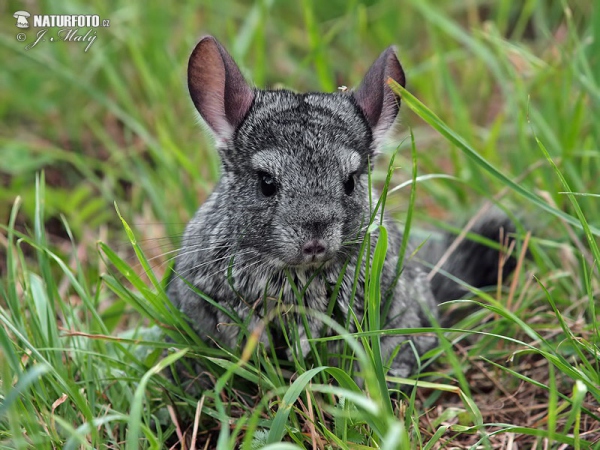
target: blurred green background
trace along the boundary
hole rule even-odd
[[[301,91],[334,91],[341,86],[355,87],[379,52],[394,44],[407,75],[407,89],[431,109],[466,146],[442,136],[404,104],[398,126],[373,177],[380,186],[390,157],[398,146],[392,187],[412,179],[410,131],[414,132],[419,177],[412,230],[463,223],[487,199],[494,199],[517,220],[519,242],[531,230],[530,257],[516,272],[509,287],[483,297],[485,306],[462,320],[464,334],[449,331],[437,358],[434,378],[461,388],[484,413],[475,419],[495,435],[498,425],[514,435],[513,424],[530,437],[522,446],[547,445],[546,438],[569,444],[580,424],[590,447],[598,424],[600,322],[597,315],[600,208],[600,8],[595,0],[298,0],[162,2],[150,1],[6,1],[0,2],[0,345],[0,387],[8,401],[0,407],[0,439],[27,447],[39,443],[57,448],[75,440],[92,447],[119,448],[126,435],[137,446],[131,425],[158,424],[153,414],[164,409],[163,395],[177,395],[168,381],[154,376],[146,394],[140,382],[161,357],[164,338],[147,358],[133,357],[148,328],[158,324],[171,331],[176,320],[153,289],[137,276],[148,272],[136,258],[114,206],[118,206],[159,279],[169,266],[186,222],[209,193],[218,176],[219,162],[209,134],[202,127],[186,90],[187,57],[202,35],[213,33],[232,54],[249,80],[259,87],[286,87]],[[463,428],[464,433],[444,432],[448,417],[461,425],[470,416],[458,407],[451,388],[446,394],[434,390],[410,405],[405,421],[416,443],[433,446],[444,433],[475,447],[481,428]],[[97,37],[86,53],[86,43],[57,40],[57,28],[48,29],[48,39],[28,49],[41,28],[18,29],[13,13],[21,9],[33,14],[93,14],[110,24],[90,31]],[[371,439],[360,422],[338,428],[338,421],[321,423],[321,435],[342,440],[349,432]],[[392,192],[385,206],[401,222],[407,215],[410,187]],[[219,416],[220,422],[241,424],[256,411],[254,403],[240,405],[228,390],[234,405],[230,417]],[[217,397],[206,402],[203,412],[209,442],[215,429]],[[310,440],[301,433],[304,412],[295,409],[286,428],[301,442]],[[85,424],[105,417],[109,409],[122,424],[86,431]],[[158,437],[174,440],[177,426],[166,419]],[[188,394],[182,411],[195,411],[197,399]],[[568,198],[562,178],[577,195],[577,203]],[[127,263],[106,267],[100,253],[114,263],[120,257]],[[472,149],[491,165],[476,162],[467,149]],[[45,175],[45,192],[35,185],[40,173]],[[15,234],[8,224],[12,210],[16,213]],[[268,405],[263,416],[271,420],[276,410]],[[509,181],[514,179],[525,195],[519,194]],[[67,391],[70,401],[55,404]],[[98,240],[108,244],[98,252]],[[463,339],[473,331],[479,338]],[[389,423],[403,416],[393,413]]]

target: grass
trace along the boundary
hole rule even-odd
[[[600,448],[600,322],[596,304],[599,295],[600,171],[600,10],[587,1],[410,1],[346,2],[209,1],[166,9],[155,3],[115,1],[92,6],[78,1],[27,3],[31,14],[96,14],[111,21],[87,52],[76,42],[43,42],[26,52],[34,31],[27,31],[27,41],[18,43],[12,13],[26,7],[10,0],[1,6],[0,60],[4,61],[0,77],[0,446],[4,448],[351,448],[565,448]],[[321,318],[337,331],[347,357],[336,367],[327,366],[325,339],[313,339],[313,357],[281,362],[249,335],[244,349],[213,348],[200,341],[164,295],[165,276],[184,226],[218,178],[218,159],[207,134],[200,129],[185,87],[185,67],[190,50],[202,34],[216,34],[258,86],[285,86],[300,90],[334,90],[338,85],[355,86],[381,50],[395,43],[408,78],[398,131],[371,178],[376,186],[390,190],[384,205],[418,239],[431,227],[455,230],[489,200],[507,211],[518,224],[516,256],[525,248],[529,251],[505,286],[444,307],[444,311],[460,308],[459,319],[446,329],[434,328],[442,340],[413,379],[397,381],[419,386],[409,394],[384,390],[383,363],[376,350],[379,335],[407,330],[378,330],[377,262],[385,251],[379,246],[372,272],[371,320],[351,336],[328,317]],[[188,364],[201,359],[214,378],[215,388],[201,393],[186,391],[180,383],[160,374],[174,364]],[[363,387],[355,384],[349,355],[354,355],[366,380]],[[400,143],[392,166],[387,164]]]

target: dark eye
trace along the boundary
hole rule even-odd
[[[258,175],[260,183],[260,187],[262,194],[266,197],[270,197],[274,195],[277,191],[277,187],[274,178],[269,174],[265,172],[258,172]]]
[[[354,178],[355,174],[353,172],[344,183],[344,188],[346,195],[350,195],[353,193],[355,186],[355,182]]]

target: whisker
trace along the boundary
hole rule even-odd
[[[183,278],[187,275],[197,270],[202,267],[224,260],[229,259],[235,256],[248,254],[253,251],[247,251],[242,253],[236,253],[232,255],[230,254],[223,256],[223,257],[211,260],[198,265],[195,265],[182,271],[177,271],[176,274],[178,277]],[[167,285],[168,287],[175,278],[172,278]],[[208,278],[215,275],[209,275],[205,277]],[[219,272],[217,271],[215,274]]]

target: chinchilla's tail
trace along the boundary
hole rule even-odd
[[[430,272],[432,291],[437,301],[441,302],[463,298],[468,293],[468,289],[451,278],[449,274],[471,286],[479,288],[496,285],[500,271],[505,278],[515,269],[516,260],[513,256],[506,257],[506,249],[510,247],[514,237],[515,227],[513,223],[504,213],[494,210],[476,221],[470,230],[471,233],[479,235],[502,245],[503,252],[482,243],[476,242],[465,237],[449,254],[438,270],[434,269]],[[456,235],[447,233],[437,239],[433,238],[429,239],[417,253],[417,258],[423,261],[429,270],[439,265],[440,260],[455,241]],[[500,242],[501,238],[505,240],[504,244]]]

